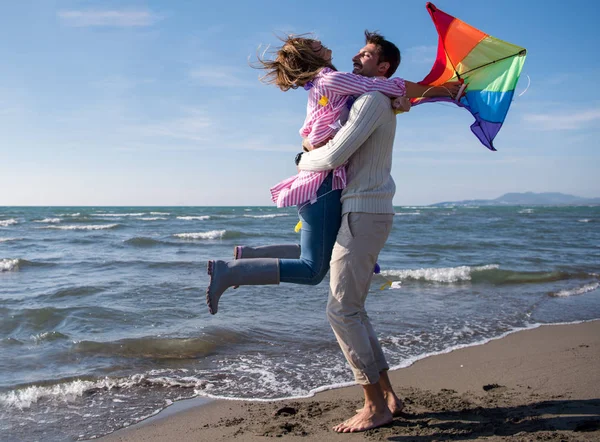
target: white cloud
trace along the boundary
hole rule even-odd
[[[147,10],[70,10],[68,11],[60,11],[57,15],[66,25],[76,27],[91,27],[95,26],[114,27],[140,27],[151,26],[161,19],[159,16]]]
[[[535,124],[537,128],[545,130],[570,130],[579,129],[588,124],[597,120],[600,120],[600,109],[590,109],[577,112],[569,112],[565,110],[561,113],[533,114],[525,114],[523,117],[524,121]]]
[[[133,134],[151,137],[163,137],[172,138],[196,142],[208,142],[214,140],[215,122],[201,110],[189,111],[189,115],[148,125],[130,127],[129,129]]]
[[[190,72],[190,77],[201,82],[203,86],[220,87],[242,87],[255,86],[259,82],[255,81],[251,82],[241,77],[241,71],[240,69],[223,66],[212,66],[209,68],[199,68],[195,69]]]

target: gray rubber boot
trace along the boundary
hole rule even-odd
[[[300,259],[301,249],[299,244],[281,244],[279,245],[273,245],[253,247],[247,246],[234,246],[234,260],[243,259],[272,258],[287,259]],[[232,289],[237,289],[239,285],[234,285]]]
[[[273,245],[253,247],[247,246],[236,246],[234,249],[234,259],[244,259],[267,258],[292,259],[300,259],[301,249],[299,244],[281,244],[279,245]]]
[[[235,285],[277,285],[280,283],[279,260],[274,258],[260,258],[258,259],[249,259],[235,260],[227,262],[222,260],[208,261],[208,273],[210,277],[209,285],[206,291],[206,300],[209,311],[213,315],[217,313],[218,309],[218,303],[221,296],[226,289]]]

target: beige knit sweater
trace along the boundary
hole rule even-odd
[[[342,213],[355,212],[378,213],[394,213],[392,201],[395,193],[395,184],[391,176],[392,154],[396,125],[396,119],[388,97],[378,92],[370,92],[360,96],[353,105],[347,122],[331,141],[324,146],[302,155],[298,169],[312,171],[321,171],[333,169],[348,161],[347,186],[342,193]]]

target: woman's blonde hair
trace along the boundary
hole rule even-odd
[[[329,67],[334,69],[330,62],[325,60],[314,51],[312,44],[318,40],[311,38],[307,38],[306,34],[301,35],[290,35],[280,39],[283,43],[282,47],[277,48],[275,60],[271,60],[264,58],[265,53],[261,55],[257,54],[257,61],[252,67],[268,71],[264,76],[260,77],[261,81],[267,84],[274,84],[283,91],[304,86],[310,81],[325,67]]]

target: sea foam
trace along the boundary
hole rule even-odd
[[[177,216],[177,219],[189,221],[190,220],[206,220],[210,219],[210,216],[208,215],[204,215],[206,216]]]
[[[259,219],[263,219],[281,217],[285,217],[290,216],[289,214],[285,213],[283,214],[275,214],[255,215],[248,215],[244,214],[243,217]]]
[[[571,289],[567,289],[554,293],[550,293],[550,296],[555,297],[568,297],[572,296],[581,295],[597,289],[600,287],[600,283],[592,283],[583,286]]]
[[[42,220],[36,220],[33,222],[40,223],[60,223],[62,220],[59,218],[46,218]]]
[[[108,217],[129,217],[142,216],[146,214],[144,213],[98,213],[94,213],[93,216]]]
[[[206,381],[191,376],[178,378],[166,376],[156,376],[151,372],[147,374],[137,374],[124,378],[113,379],[107,378],[91,381],[77,379],[69,382],[48,386],[38,386],[34,385],[0,394],[0,407],[11,408],[22,410],[30,408],[34,404],[41,400],[46,400],[67,403],[75,401],[87,392],[102,390],[125,389],[137,386],[152,386],[188,388],[201,388]]]
[[[190,233],[186,233],[174,234],[173,236],[184,239],[210,239],[208,240],[216,239],[220,239],[224,237],[226,230],[215,230],[213,231],[204,232]]]
[[[17,224],[17,220],[13,219],[9,219],[5,220],[0,220],[0,227],[8,227],[6,226]]]
[[[422,280],[436,282],[443,282],[448,283],[462,281],[467,281],[471,280],[472,273],[478,271],[491,270],[499,268],[499,265],[492,264],[494,265],[477,266],[479,267],[462,266],[449,268],[426,268],[411,270],[388,270],[380,272],[385,276],[391,276],[399,278],[401,280]]]
[[[0,259],[0,271],[7,271],[18,270],[19,263],[19,259]]]
[[[77,225],[55,226],[50,226],[44,227],[47,229],[70,230],[102,230],[111,229],[116,227],[120,224],[107,224],[105,225]]]

